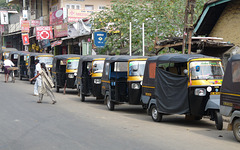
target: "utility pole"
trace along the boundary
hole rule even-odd
[[[193,27],[193,21],[194,9],[196,1],[197,0],[186,0],[185,16],[184,19],[184,25],[183,40],[182,51],[183,55],[185,53],[185,49],[187,49],[188,49],[188,54],[192,53],[191,52],[192,38],[192,33],[194,28]],[[188,44],[188,48],[187,48],[187,44]]]

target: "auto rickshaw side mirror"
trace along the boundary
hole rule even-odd
[[[183,72],[186,76],[188,74],[188,70],[186,69],[184,69]]]
[[[132,67],[133,71],[138,71],[138,67],[139,69],[138,65],[133,65]]]

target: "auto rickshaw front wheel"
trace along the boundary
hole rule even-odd
[[[56,92],[59,93],[59,86],[56,86]]]
[[[106,100],[107,108],[111,111],[113,111],[115,106],[114,104],[115,103],[110,100],[110,96],[106,96]]]
[[[222,130],[223,126],[223,121],[222,116],[218,111],[214,111],[214,115],[215,125],[218,130]]]
[[[162,121],[162,114],[157,111],[156,105],[152,105],[150,110],[151,112],[151,114],[153,121],[158,122]]]
[[[85,95],[81,93],[80,94],[80,99],[83,103],[85,100]]]
[[[240,118],[239,118],[233,121],[233,133],[237,141],[240,142]]]

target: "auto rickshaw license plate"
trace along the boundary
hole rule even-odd
[[[220,92],[211,92],[210,95],[220,95]]]

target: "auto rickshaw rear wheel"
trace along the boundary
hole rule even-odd
[[[158,122],[162,121],[162,114],[157,111],[156,105],[152,105],[150,111],[151,109],[151,114],[153,121]]]
[[[214,118],[216,127],[218,130],[222,130],[223,126],[223,122],[222,115],[217,111],[215,111],[214,114]]]
[[[239,118],[233,121],[233,133],[237,141],[240,142],[240,118]]]
[[[113,111],[115,106],[114,104],[115,103],[110,100],[110,96],[106,96],[106,100],[107,108],[111,111]]]

